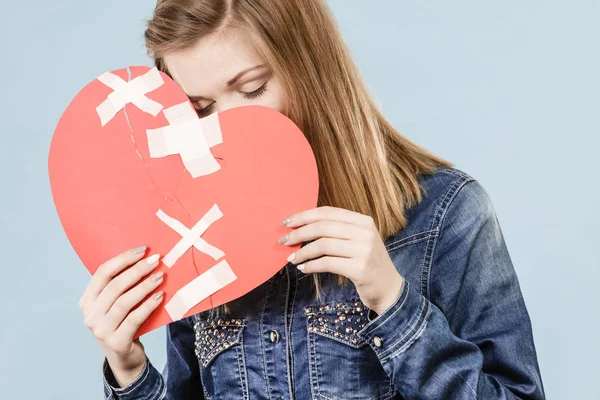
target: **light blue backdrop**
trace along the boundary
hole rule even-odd
[[[599,269],[598,162],[600,123],[600,55],[598,51],[600,2],[593,0],[558,1],[554,0],[488,2],[476,1],[385,1],[331,0],[331,4],[360,69],[386,115],[408,137],[448,159],[481,181],[493,198],[533,321],[535,337],[548,398],[557,399],[600,399]],[[142,41],[144,23],[152,11],[154,1],[129,0],[79,1],[74,0],[2,2],[0,9],[0,111],[2,118],[0,153],[1,195],[0,199],[1,295],[0,397],[4,399],[101,399],[100,373],[102,355],[83,323],[77,302],[89,279],[66,239],[53,209],[46,169],[48,147],[57,120],[77,91],[102,72],[134,64],[148,64]],[[160,367],[165,362],[163,329],[143,338],[152,361]]]

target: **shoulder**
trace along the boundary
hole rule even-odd
[[[408,225],[402,230],[388,239],[386,244],[395,243],[406,238],[425,235],[430,236],[439,236],[451,224],[454,230],[460,228],[455,225],[470,226],[479,224],[490,218],[495,216],[492,202],[488,193],[478,180],[468,173],[457,168],[443,167],[438,169],[433,173],[419,176],[419,180],[422,196],[421,202],[406,211]]]

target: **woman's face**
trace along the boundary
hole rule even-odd
[[[231,108],[248,105],[259,105],[269,107],[283,112],[285,104],[284,96],[280,85],[277,79],[259,56],[247,36],[233,29],[221,35],[208,36],[189,49],[168,54],[163,58],[172,77],[188,96],[201,118],[216,112],[221,112]]]

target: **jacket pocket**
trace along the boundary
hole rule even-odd
[[[195,352],[201,365],[206,369],[211,363],[220,353],[241,343],[243,330],[245,326],[245,319],[226,319],[198,321],[195,325]]]
[[[384,370],[375,353],[362,336],[357,333],[368,323],[367,316],[368,311],[360,301],[350,302],[336,301],[325,304],[305,307],[304,314],[306,318],[308,337],[308,350],[311,388],[314,398],[330,400],[376,400],[390,399],[397,394],[390,379]]]
[[[198,319],[194,326],[195,336],[195,351],[201,370],[201,379],[206,399],[216,399],[233,397],[241,399],[248,399],[247,377],[243,344],[243,334],[246,324],[246,320],[242,318],[221,318],[217,319]]]

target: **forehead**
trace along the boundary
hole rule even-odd
[[[171,75],[188,96],[200,96],[209,97],[227,88],[227,82],[240,72],[263,63],[248,36],[236,30],[230,30],[223,33],[204,37],[193,47],[164,55],[164,60]]]

